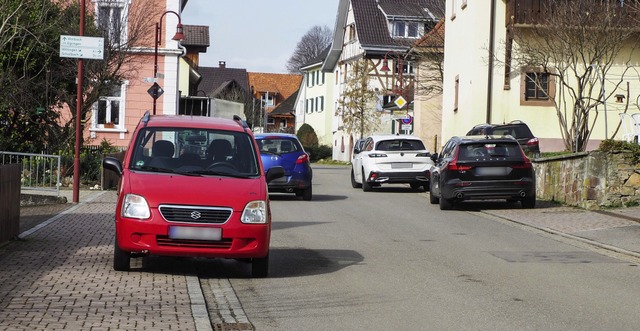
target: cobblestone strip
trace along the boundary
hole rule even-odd
[[[203,293],[209,305],[208,309],[214,326],[214,330],[230,330],[245,331],[254,330],[253,326],[249,321],[228,279],[201,279]]]
[[[64,213],[53,222],[26,236],[26,240],[13,242],[0,248],[0,330],[195,330],[186,278],[181,271],[168,270],[163,273],[152,273],[134,269],[130,272],[115,272],[112,268],[112,260],[114,236],[113,222],[116,196],[114,192],[106,192],[92,201],[81,203],[70,212]]]

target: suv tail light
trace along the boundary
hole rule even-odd
[[[297,159],[295,163],[297,164],[301,164],[305,162],[308,162],[309,158],[307,154],[305,153],[301,155],[297,158]]]
[[[466,171],[471,169],[472,168],[471,166],[459,165],[457,164],[458,160],[459,151],[459,147],[457,147],[455,154],[455,156],[449,163],[447,167],[449,171]]]
[[[522,155],[523,159],[523,163],[521,164],[515,164],[511,166],[511,168],[518,169],[528,169],[532,168],[532,164],[531,162],[522,149],[520,148]],[[530,141],[535,139],[537,142],[537,138],[532,139]]]
[[[526,143],[526,145],[532,146],[535,145],[539,145],[539,141],[538,138],[533,138],[529,139]]]

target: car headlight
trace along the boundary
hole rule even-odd
[[[248,224],[267,224],[267,216],[266,201],[250,201],[245,207],[241,217],[241,222]]]
[[[146,219],[150,218],[150,210],[145,198],[141,196],[133,194],[127,194],[124,199],[122,209],[122,216],[129,218]]]

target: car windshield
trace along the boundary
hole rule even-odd
[[[257,140],[259,148],[261,153],[266,154],[284,154],[296,152],[300,151],[300,148],[296,142],[291,139],[283,138],[263,138]]]
[[[129,167],[133,170],[139,170],[153,172],[164,172],[188,175],[224,175],[236,177],[250,177],[259,175],[259,167],[252,137],[248,133],[194,128],[158,128],[150,127],[141,130],[136,140]]]
[[[393,139],[391,140],[387,140],[379,141],[376,146],[376,150],[383,151],[412,151],[425,150],[425,147],[421,140],[397,139]]]
[[[463,161],[489,160],[493,159],[508,160],[522,160],[523,156],[518,144],[514,143],[493,142],[489,143],[483,142],[478,143],[464,144],[459,146],[458,160]]]

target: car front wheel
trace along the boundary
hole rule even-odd
[[[251,261],[251,276],[255,278],[264,278],[268,276],[269,259],[269,255],[267,253],[267,256],[262,258],[253,258]]]
[[[114,245],[113,268],[117,271],[130,271],[130,258],[131,256],[129,252],[124,251],[120,249],[116,238]]]

